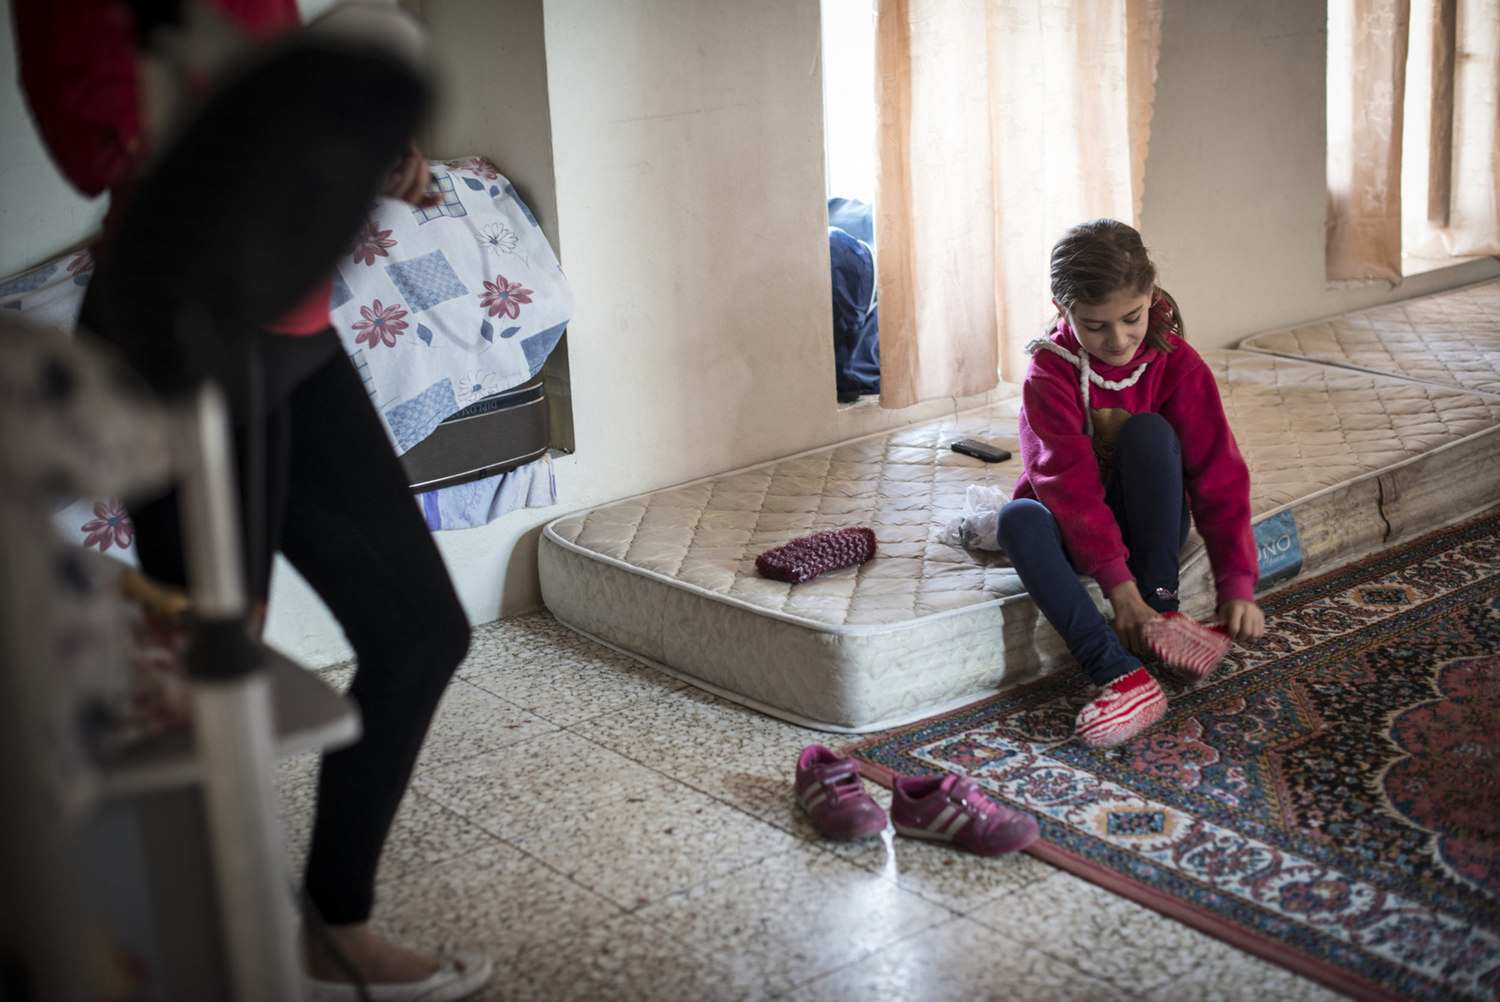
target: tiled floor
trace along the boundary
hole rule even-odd
[[[375,920],[391,935],[422,947],[445,943],[482,950],[494,959],[498,973],[483,999],[588,1000],[881,1000],[972,999],[1079,1000],[1336,1000],[1342,996],[1022,854],[989,861],[906,840],[840,844],[821,839],[792,801],[792,767],[802,746],[853,740],[784,724],[699,691],[565,630],[545,612],[482,626],[442,705],[385,853]],[[307,756],[282,764],[280,775],[290,852],[299,866],[310,818],[316,761]],[[348,679],[349,668],[327,672],[335,684]],[[871,785],[885,807],[890,795]]]

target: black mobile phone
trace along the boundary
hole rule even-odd
[[[953,451],[992,463],[1005,461],[1012,457],[1012,453],[1006,450],[982,441],[971,439],[962,439],[952,443],[951,447]]]

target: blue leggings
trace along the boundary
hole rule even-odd
[[[1184,491],[1180,441],[1168,423],[1158,414],[1147,412],[1133,416],[1121,428],[1117,442],[1114,485],[1106,492],[1106,500],[1120,527],[1129,554],[1126,562],[1149,606],[1159,612],[1176,611],[1180,551],[1191,525]],[[1110,624],[1095,606],[1068,555],[1056,517],[1044,505],[1033,499],[1018,499],[1007,504],[999,513],[998,534],[1001,545],[1039,609],[1064,640],[1082,670],[1094,684],[1102,686],[1142,666],[1140,660],[1124,647]]]

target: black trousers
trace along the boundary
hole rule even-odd
[[[401,467],[356,372],[330,331],[315,340],[272,335],[257,340],[258,387],[231,387],[247,549],[246,562],[252,595],[265,598],[273,554],[280,550],[319,595],[341,625],[358,659],[349,694],[360,709],[364,734],[356,744],[325,756],[320,770],[315,822],[305,875],[305,888],[326,922],[344,924],[367,920],[372,910],[375,873],[382,848],[438,702],[469,643],[470,627],[436,546],[411,495]],[[179,583],[185,580],[175,495],[131,505],[140,559],[148,575]]]

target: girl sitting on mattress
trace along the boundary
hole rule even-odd
[[[1027,345],[1032,358],[1023,382],[1020,438],[1024,470],[1011,501],[999,514],[999,540],[1027,589],[1099,692],[1078,714],[1074,730],[1081,744],[1097,748],[1123,743],[1156,723],[1165,713],[1167,699],[1140,659],[1151,651],[1191,682],[1207,678],[1234,640],[1247,644],[1264,634],[1264,617],[1253,596],[1259,568],[1250,525],[1249,472],[1227,423],[1213,376],[1199,354],[1183,340],[1184,327],[1174,300],[1155,285],[1156,271],[1135,229],[1111,219],[1073,226],[1051,250],[1051,288],[1058,315],[1048,335]],[[1179,552],[1194,519],[1204,539],[1217,592],[1217,626],[1206,626],[1178,613]],[[1094,577],[1113,608],[1113,624],[1095,607],[1078,573]]]

